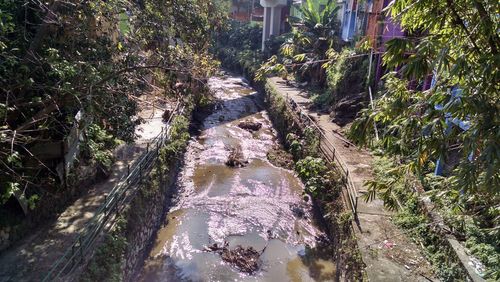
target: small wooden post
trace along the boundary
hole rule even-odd
[[[74,257],[75,253],[75,245],[73,245],[72,248],[72,261],[71,262],[74,266],[75,262],[75,255]]]
[[[358,201],[358,197],[355,197],[355,202],[354,213],[357,219],[357,209]]]
[[[80,256],[83,256],[82,240],[82,237],[80,237],[79,240],[79,250]],[[81,257],[80,258],[81,260]]]
[[[127,184],[129,184],[130,180],[129,175],[130,177],[130,164],[127,164]]]
[[[372,95],[371,87],[368,87],[369,93],[370,102],[372,110],[373,110],[374,112],[375,108]],[[373,126],[374,124],[375,137],[378,142],[379,140],[379,138],[377,126],[376,122],[374,120],[374,122]]]

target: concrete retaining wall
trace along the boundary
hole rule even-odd
[[[124,269],[123,273],[124,281],[135,281],[135,278],[140,270],[152,247],[155,240],[154,236],[164,220],[164,217],[171,205],[171,199],[175,191],[175,183],[180,165],[180,161],[176,161],[166,170],[157,170],[156,177],[144,185],[150,185],[149,189],[142,189],[131,203],[127,213],[127,222],[126,235],[128,246],[125,254]]]

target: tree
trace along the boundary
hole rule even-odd
[[[81,109],[97,124],[115,137],[127,140],[133,139],[135,121],[131,118],[137,111],[135,97],[145,90],[144,76],[161,74],[173,81],[180,74],[196,80],[202,80],[213,71],[215,66],[208,51],[212,31],[220,27],[226,17],[218,2],[209,0],[152,0],[132,1],[122,0],[100,1],[75,0],[67,1],[53,0],[44,2],[28,0],[22,1],[7,0],[0,3],[0,115],[2,122],[0,130],[0,206],[13,194],[20,191],[28,197],[58,191],[59,186],[53,164],[39,159],[31,151],[33,146],[46,142],[60,142],[67,136],[75,121],[75,114]]]
[[[293,27],[292,31],[280,48],[280,52],[281,58],[272,56],[267,63],[263,65],[258,74],[259,79],[270,73],[275,72],[281,73],[285,77],[289,70],[298,74],[305,80],[312,81],[321,86],[325,83],[325,72],[322,66],[329,54],[339,49],[339,43],[337,34],[338,24],[336,17],[339,8],[334,0],[329,0],[324,9],[320,12],[313,0],[307,0],[299,9],[303,17],[301,18],[289,17],[289,20]]]
[[[500,200],[500,116],[499,112],[500,90],[499,54],[500,42],[498,34],[500,23],[498,16],[498,1],[482,0],[442,0],[438,1],[424,0],[417,1],[399,0],[393,1],[389,9],[391,16],[399,21],[407,33],[407,37],[394,39],[388,42],[384,62],[389,69],[399,69],[385,77],[385,91],[377,102],[375,110],[367,109],[352,126],[351,137],[361,144],[370,144],[373,140],[373,121],[377,123],[381,137],[380,146],[389,154],[397,156],[402,165],[398,168],[401,176],[410,171],[422,179],[432,168],[437,159],[447,160],[447,156],[454,155],[457,159],[454,170],[448,173],[451,184],[440,186],[442,196],[461,214],[473,216],[485,233],[497,238],[499,233],[500,213],[498,204]],[[418,84],[427,79],[431,73],[436,83],[430,89],[422,91]]]

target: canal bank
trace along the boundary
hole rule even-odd
[[[168,136],[162,145],[156,148],[148,146],[148,150],[158,150],[157,158],[152,160],[149,168],[143,168],[146,173],[142,174],[133,195],[126,195],[131,200],[123,204],[123,208],[119,209],[112,225],[107,227],[107,230],[98,243],[98,247],[74,274],[70,280],[91,281],[117,280],[124,281],[134,281],[138,271],[141,267],[151,247],[151,242],[161,225],[163,215],[170,205],[179,169],[182,165],[182,158],[188,141],[191,121],[199,116],[194,113],[203,105],[203,94],[207,92],[203,85],[190,86],[188,91],[193,93],[186,96],[177,101],[176,111],[160,112],[160,126],[168,125],[164,134]],[[149,132],[151,128],[144,128],[145,133]]]
[[[366,265],[364,269],[366,279],[370,281],[435,281],[430,264],[424,257],[421,250],[403,231],[396,227],[391,218],[393,213],[385,209],[382,201],[378,199],[367,202],[359,197],[365,192],[364,183],[371,178],[372,157],[369,153],[354,146],[339,133],[340,129],[327,114],[313,112],[308,109],[310,102],[307,92],[302,90],[279,78],[268,78],[265,85],[266,94],[276,101],[280,106],[294,121],[288,123],[295,126],[299,123],[301,129],[314,128],[318,135],[321,154],[333,164],[333,169],[342,172],[345,180],[342,189],[344,193],[342,203],[353,213],[348,222],[351,228],[346,228],[344,234],[349,234],[350,246],[357,245],[357,255],[349,258],[361,261]],[[343,230],[340,225],[332,230]],[[286,117],[286,114],[277,114],[278,117]]]
[[[115,277],[126,281],[197,280],[256,280],[321,281],[356,281],[362,279],[362,264],[350,226],[352,215],[343,204],[341,175],[332,167],[328,168],[320,157],[317,137],[285,106],[283,99],[268,87],[260,94],[253,90],[240,77],[213,78],[209,84],[217,100],[210,111],[197,108],[194,115],[202,116],[194,136],[189,141],[185,154],[183,148],[189,138],[187,131],[191,109],[190,107],[172,134],[175,143],[164,148],[159,162],[149,179],[144,179],[144,185],[127,209],[122,213],[113,230],[104,241],[87,268],[82,280],[98,280]],[[257,252],[258,268],[249,272],[233,261],[226,258],[239,248]],[[280,167],[272,155],[287,155],[280,152],[280,143],[289,150],[294,159],[296,172]],[[307,176],[310,166],[315,167],[318,161],[325,168],[315,169],[326,189],[311,190],[311,177]],[[242,167],[236,168],[226,166],[227,160],[235,150],[240,150]],[[255,129],[244,124],[258,125]],[[262,106],[265,99],[268,111]]]
[[[305,162],[315,169],[313,169],[310,177],[303,177],[308,194],[311,195],[319,219],[328,237],[330,238],[338,271],[335,280],[340,281],[360,281],[366,279],[365,266],[357,245],[357,240],[352,225],[355,216],[349,206],[348,194],[346,196],[346,182],[339,166],[334,163],[332,159],[326,158],[324,154],[325,149],[320,136],[311,122],[307,117],[298,114],[298,111],[288,104],[286,94],[282,93],[268,79],[262,88],[272,121],[281,138],[284,146],[293,153],[296,166],[296,170],[300,173],[305,167],[298,165]],[[319,169],[313,165],[319,163],[323,165],[322,171],[315,176],[312,172]],[[309,184],[311,188],[307,189]]]

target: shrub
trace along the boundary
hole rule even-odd
[[[324,200],[336,198],[342,186],[340,183],[340,176],[334,171],[328,168],[323,159],[309,156],[296,162],[296,170],[305,184],[306,192],[311,194],[313,197]]]
[[[119,144],[119,141],[106,131],[97,124],[91,124],[88,128],[86,133],[87,137],[83,147],[83,153],[90,157],[92,159],[96,161],[104,170],[109,170],[113,162],[113,155],[111,149],[115,147]]]
[[[337,58],[330,63],[326,64],[327,84],[327,89],[313,99],[314,105],[321,108],[324,107],[329,107],[341,99],[352,95],[356,95],[365,91],[366,91],[366,79],[367,75],[368,61],[366,57],[352,57],[356,53],[351,49],[346,48],[339,54]]]
[[[97,250],[85,273],[81,276],[81,281],[122,281],[122,265],[127,245],[127,241],[123,233],[123,231],[126,225],[126,220],[119,218],[111,234],[107,234],[102,245]]]

